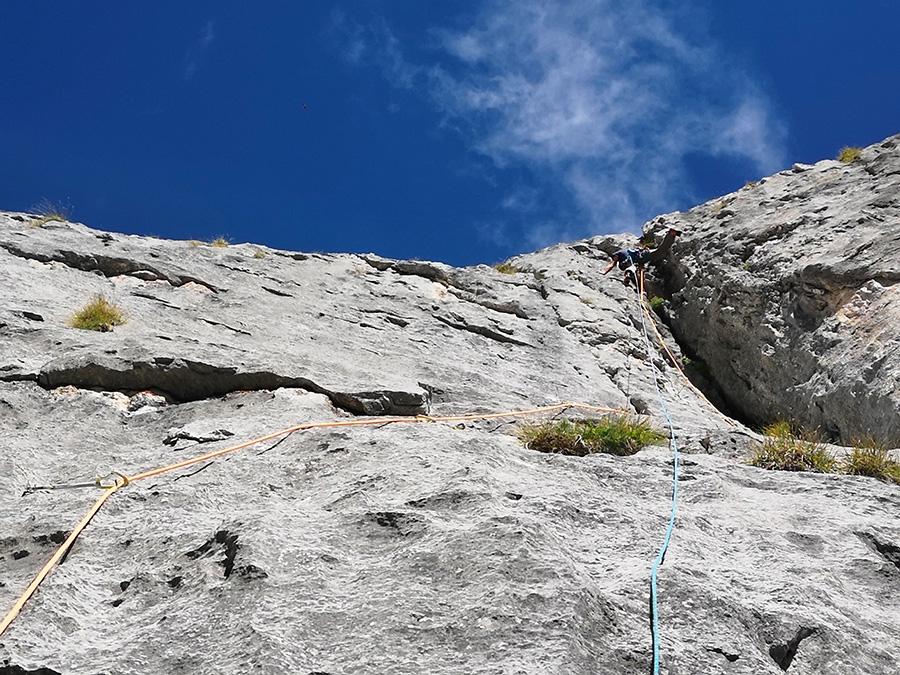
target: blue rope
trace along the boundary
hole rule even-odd
[[[674,529],[677,503],[678,477],[679,458],[675,435],[674,426],[666,407],[663,399],[657,375],[657,368],[650,356],[652,349],[644,317],[645,309],[643,299],[643,274],[641,270],[639,282],[635,273],[635,283],[640,312],[643,335],[648,356],[650,360],[656,392],[670,431],[670,444],[673,451],[673,483],[670,515],[665,537],[652,567],[650,581],[651,624],[653,656],[653,675],[659,675],[659,645],[657,583],[657,576],[658,568],[663,562]]]

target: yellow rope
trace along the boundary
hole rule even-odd
[[[179,462],[129,476],[113,471],[122,479],[111,485],[104,485],[98,480],[95,484],[104,488],[104,492],[29,585],[0,624],[0,637],[4,633],[23,607],[52,569],[71,547],[75,540],[110,496],[119,489],[133,482],[198,463],[282,436],[298,431],[312,429],[357,426],[369,426],[402,423],[439,422],[450,422],[492,419],[503,417],[520,416],[572,408],[576,408],[600,412],[622,412],[622,410],[571,402],[517,411],[436,417],[423,416],[409,417],[373,418],[300,424],[242,443]]]
[[[127,483],[123,481],[105,489],[103,494],[95,503],[84,517],[70,534],[36,576],[0,624],[0,635],[2,635],[19,613],[24,605],[52,569],[71,547],[77,537],[112,494]]]
[[[52,569],[69,549],[77,537],[112,494],[130,483],[198,463],[301,430],[356,426],[371,426],[401,423],[452,422],[482,420],[529,415],[573,408],[610,413],[624,411],[617,409],[572,402],[515,411],[492,413],[479,413],[434,417],[422,415],[410,417],[372,418],[302,424],[291,427],[242,443],[182,461],[129,476],[114,471],[122,480],[110,485],[103,485],[98,478],[96,484],[106,490],[29,585],[0,624],[0,637],[4,632]],[[687,377],[664,341],[643,300],[643,272],[640,279],[641,306],[647,315],[660,342],[673,363],[689,386],[731,425],[736,424],[715,408]]]

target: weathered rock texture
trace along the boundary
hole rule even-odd
[[[766,472],[743,463],[757,434],[717,412],[686,383],[655,344],[648,348],[634,292],[600,272],[626,237],[600,237],[516,258],[517,274],[371,256],[298,254],[244,244],[223,249],[102,232],[60,221],[33,228],[26,214],[0,214],[0,609],[5,612],[98,495],[96,489],[23,492],[27,485],[86,481],[114,470],[130,475],[306,422],[355,419],[359,416],[495,412],[573,400],[648,414],[661,430],[666,425],[654,382],[654,367],[683,458],[676,534],[659,574],[663,673],[894,673],[900,644],[900,487],[861,477]],[[303,430],[217,459],[127,485],[112,497],[0,641],[0,673],[399,673],[647,673],[651,669],[648,572],[666,530],[672,486],[672,451],[658,446],[629,457],[544,455],[521,447],[513,419]],[[891,142],[865,150],[861,164],[800,167],[710,204],[652,221],[646,229],[685,228],[668,261],[647,282],[670,299],[662,310],[689,354],[708,363],[710,385],[746,421],[789,415],[843,437],[866,431],[890,438],[897,430],[895,303],[891,302],[897,270],[897,148]],[[98,292],[125,309],[129,322],[102,334],[67,327],[71,314]],[[682,353],[665,326],[659,326],[677,355]]]
[[[671,324],[682,345],[705,362],[731,407],[756,424],[780,417],[796,420],[847,442],[869,433],[890,444],[900,444],[900,389],[897,385],[900,359],[900,136],[863,150],[860,160],[849,164],[827,159],[814,165],[800,165],[687,212],[661,217],[650,224],[654,230],[672,226],[685,231],[677,253],[663,272],[671,298]]]

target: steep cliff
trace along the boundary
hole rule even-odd
[[[899,135],[863,150],[858,160],[848,164],[829,159],[813,165],[800,165],[687,212],[661,217],[651,223],[652,230],[672,226],[686,231],[677,254],[663,272],[671,298],[671,326],[683,346],[705,362],[730,405],[746,419],[760,424],[778,417],[793,418],[847,443],[868,434],[900,446],[900,391],[896,383],[900,367],[900,186],[900,140]]]
[[[96,488],[25,491],[28,485],[64,484],[142,472],[306,423],[406,419],[411,422],[304,429],[119,488],[0,639],[0,673],[648,673],[651,663],[647,581],[670,515],[673,449],[656,445],[629,457],[550,455],[524,448],[515,435],[523,420],[596,414],[576,409],[528,416],[429,421],[445,414],[507,412],[571,401],[645,414],[663,431],[670,417],[682,456],[676,529],[658,579],[663,673],[893,673],[900,644],[900,528],[896,524],[900,487],[866,477],[765,471],[743,461],[760,436],[744,425],[788,416],[845,440],[862,432],[897,439],[895,282],[898,277],[898,139],[889,139],[850,165],[826,162],[785,172],[691,211],[653,219],[645,229],[660,234],[671,225],[683,230],[666,264],[647,275],[650,292],[666,298],[658,325],[671,350],[707,364],[705,385],[741,422],[727,418],[692,388],[663,352],[632,290],[603,272],[613,252],[633,237],[599,237],[518,257],[506,271],[354,255],[301,254],[245,244],[224,248],[116,234],[54,220],[36,228],[27,214],[0,213],[0,610],[7,610],[99,495]],[[102,333],[69,327],[72,314],[98,293],[123,308],[128,321]]]

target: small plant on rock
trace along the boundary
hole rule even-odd
[[[900,483],[900,463],[893,458],[889,450],[883,445],[870,436],[860,441],[855,441],[849,455],[844,459],[840,468],[842,472],[847,474],[873,477],[882,480]]]
[[[661,297],[657,296],[651,296],[648,300],[649,306],[654,310],[658,310],[665,304],[665,299]]]
[[[209,246],[220,248],[225,248],[229,246],[228,240],[223,237],[218,237],[210,242]]]
[[[125,324],[126,320],[124,311],[101,295],[97,295],[70,318],[69,325],[74,328],[104,332],[110,332],[114,326]]]
[[[71,206],[60,203],[54,203],[45,198],[32,208],[38,217],[29,223],[32,227],[40,227],[51,221],[68,222],[72,214],[73,210]]]
[[[780,420],[763,428],[762,432],[766,437],[755,449],[748,463],[754,466],[773,470],[831,472],[835,469],[836,463],[833,457],[828,453],[817,434],[808,432],[795,433],[788,421]]]
[[[497,264],[493,266],[493,269],[501,273],[506,274],[517,274],[519,271],[519,269],[513,265],[507,262],[503,262]]]
[[[688,374],[695,374],[703,378],[707,379],[711,378],[709,366],[704,360],[697,356],[691,357],[682,353],[681,358],[681,362]]]
[[[839,153],[837,157],[838,161],[845,163],[851,163],[857,161],[861,156],[862,148],[856,147],[844,146]]]
[[[733,202],[735,198],[729,198],[727,197],[722,199],[714,206],[712,210],[712,214],[717,214],[721,212]]]
[[[256,250],[253,254],[252,257],[256,259],[262,259],[266,257],[266,253],[260,250]]]
[[[567,455],[582,456],[598,452],[623,456],[634,454],[645,447],[664,442],[666,437],[662,433],[651,427],[648,420],[630,415],[611,415],[598,419],[562,420],[537,424],[524,425],[519,434],[520,440],[530,449]]]

